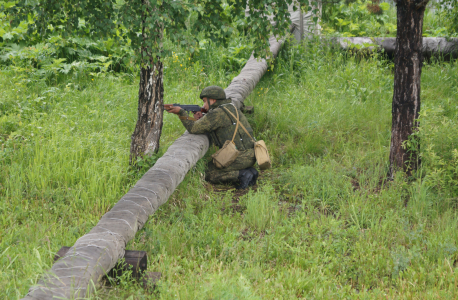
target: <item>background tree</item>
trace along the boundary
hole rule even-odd
[[[426,6],[429,0],[399,0],[396,2],[397,10],[397,34],[395,50],[395,64],[394,87],[392,106],[392,128],[390,152],[390,167],[389,176],[393,177],[395,172],[400,169],[404,170],[410,175],[412,171],[417,169],[420,163],[419,150],[420,144],[413,134],[418,124],[417,120],[419,116],[420,108],[420,86],[422,63],[422,37],[423,19]]]
[[[138,103],[138,120],[132,136],[130,162],[134,163],[138,157],[152,154],[158,151],[163,121],[163,63],[164,57],[171,55],[171,50],[164,48],[162,44],[165,36],[175,43],[188,46],[192,49],[197,44],[199,35],[217,41],[224,41],[232,34],[231,18],[243,15],[246,6],[251,12],[246,21],[246,32],[254,38],[255,55],[266,57],[270,53],[268,40],[271,34],[281,37],[285,35],[291,22],[288,12],[288,5],[294,1],[290,0],[272,2],[268,0],[200,0],[117,0],[20,0],[14,7],[9,8],[8,13],[14,16],[14,21],[17,25],[22,20],[33,19],[29,26],[29,34],[48,35],[50,26],[61,29],[64,35],[73,35],[82,33],[100,37],[118,37],[124,33],[130,38],[131,45],[136,52],[140,66],[140,77]],[[317,4],[308,0],[296,0],[295,11],[301,5],[304,10],[311,10],[311,6]],[[273,16],[274,27],[267,16]],[[89,28],[80,25],[83,21]]]

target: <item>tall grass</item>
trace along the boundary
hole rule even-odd
[[[0,74],[0,86],[5,92],[0,97],[2,108],[0,124],[1,151],[0,172],[0,260],[1,270],[0,282],[1,298],[10,299],[25,295],[27,290],[51,264],[55,252],[62,246],[72,244],[95,225],[103,214],[118,200],[141,175],[130,169],[128,165],[130,138],[136,122],[138,79],[127,74],[116,76],[101,73],[99,77],[67,75],[52,83],[43,81],[33,82],[9,69],[4,69]],[[210,45],[206,60],[191,59],[186,51],[177,48],[176,58],[166,61],[165,82],[165,103],[200,103],[198,96],[203,85],[215,84],[228,85],[225,72],[217,72]],[[184,130],[176,117],[166,114],[164,121],[163,137],[161,141],[162,153]]]
[[[199,167],[152,219],[130,247],[145,249],[156,259],[148,268],[163,272],[163,279],[159,285],[158,297],[164,299],[188,298],[248,299],[269,298],[367,299],[455,298],[457,294],[455,283],[457,279],[454,262],[457,254],[456,237],[457,221],[455,209],[456,195],[451,184],[445,184],[445,176],[439,176],[440,185],[427,180],[435,173],[430,154],[423,152],[425,160],[421,173],[409,181],[400,174],[391,183],[386,181],[390,134],[392,86],[392,63],[378,57],[359,59],[309,43],[306,48],[284,47],[272,74],[270,70],[247,101],[247,105],[254,105],[256,113],[250,119],[257,137],[266,140],[273,156],[274,168],[261,174],[259,191],[249,193],[240,199],[241,207],[233,203],[238,196],[231,193],[214,192],[210,187],[193,189],[202,179]],[[457,77],[456,62],[450,64],[435,62],[424,66],[422,81],[423,111],[435,111],[433,119],[428,112],[422,124],[425,131],[435,130],[434,137],[425,135],[423,146],[440,145],[434,153],[450,163],[450,151],[456,148],[456,128],[449,127],[458,110],[451,104],[457,92],[453,84]],[[150,297],[134,285],[123,290],[103,289],[97,297],[107,299],[114,296],[138,299]],[[278,197],[264,197],[273,188]],[[268,216],[276,205],[278,218]]]
[[[126,278],[118,288],[99,288],[92,299],[295,299],[299,298],[332,299],[400,299],[423,298],[452,299],[457,297],[455,263],[457,255],[458,221],[456,213],[457,192],[452,183],[456,178],[453,150],[458,147],[457,128],[453,125],[458,113],[456,105],[458,72],[455,63],[434,62],[425,64],[422,75],[422,152],[424,163],[421,171],[409,180],[400,173],[392,182],[385,181],[389,153],[392,90],[393,84],[392,63],[380,57],[357,58],[310,43],[303,47],[288,45],[283,48],[273,69],[269,70],[245,104],[255,106],[255,114],[248,116],[258,139],[266,140],[273,159],[273,169],[261,173],[257,190],[241,196],[232,190],[223,192],[204,182],[205,158],[188,174],[166,204],[161,207],[127,247],[148,252],[148,269],[163,273],[154,296]],[[1,162],[1,197],[0,288],[2,297],[12,299],[22,296],[52,262],[53,255],[63,245],[70,245],[93,226],[104,212],[111,207],[140,175],[130,173],[127,164],[129,140],[135,121],[137,86],[127,80],[106,77],[88,81],[83,90],[59,86],[45,115],[34,115],[27,126],[36,129],[23,130],[15,145],[8,144]],[[211,64],[189,60],[184,51],[176,51],[183,61],[170,62],[166,71],[166,101],[193,103],[203,86],[209,84],[227,85],[230,78],[218,58],[224,50],[214,49],[208,53]],[[166,114],[162,142],[164,149],[184,130],[176,117]],[[0,81],[10,95],[14,94],[14,74],[3,74]],[[49,87],[37,88],[29,93],[38,94]],[[29,90],[21,90],[24,99]]]
[[[279,216],[278,207],[278,198],[274,191],[273,187],[270,185],[266,185],[259,190],[254,193],[251,190],[246,196],[244,200],[246,206],[246,210],[244,213],[244,219],[247,224],[257,230],[261,232],[267,229],[272,224],[274,224]]]

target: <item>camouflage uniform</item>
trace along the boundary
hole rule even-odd
[[[196,134],[206,134],[210,137],[210,142],[220,148],[222,147],[226,140],[232,140],[233,135],[236,127],[236,119],[226,112],[222,107],[228,110],[235,116],[237,115],[235,106],[231,104],[231,99],[220,100],[211,105],[208,113],[198,120],[194,121],[182,119],[182,123],[189,133]],[[218,169],[212,161],[209,162],[206,174],[206,180],[213,183],[232,182],[238,182],[239,170],[245,169],[253,166],[256,162],[254,150],[254,141],[247,135],[243,129],[239,126],[234,142],[240,153],[236,160],[229,166],[223,169]],[[253,131],[248,121],[241,111],[238,109],[239,120],[245,127],[252,137]],[[182,109],[179,114],[181,116],[187,116],[187,113]]]

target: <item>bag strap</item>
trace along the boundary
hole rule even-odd
[[[232,117],[236,118],[237,122],[237,127],[240,123],[240,125],[247,135],[251,138],[254,143],[256,143],[256,140],[249,134],[247,130],[241,122],[239,121],[238,116],[238,109],[234,106],[235,109],[237,113],[237,118],[228,110],[227,109],[223,107],[223,109],[227,111]],[[237,128],[234,134],[234,138],[235,136],[236,131],[237,133]]]
[[[232,140],[232,144],[234,141],[235,137],[238,130],[239,123],[240,123],[238,119],[239,118],[238,111],[237,112],[237,116],[236,120],[237,122],[236,126]],[[226,108],[222,108],[224,109],[230,113]],[[232,112],[231,115],[233,116]]]

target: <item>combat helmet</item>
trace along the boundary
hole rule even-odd
[[[208,86],[201,91],[200,97],[202,100],[205,96],[206,97],[210,99],[220,100],[224,100],[226,99],[226,95],[224,89],[218,86]]]

